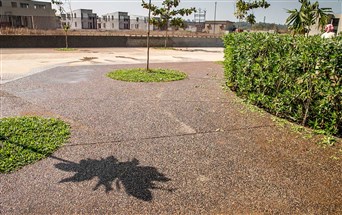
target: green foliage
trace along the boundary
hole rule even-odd
[[[318,22],[318,26],[319,28],[323,28],[328,22],[329,17],[332,13],[332,12],[331,8],[321,8],[320,9],[319,4],[316,0],[316,2],[312,4],[309,0],[300,0],[298,1],[302,4],[299,10],[296,9],[292,10],[287,10],[287,12],[291,15],[287,18],[286,23],[290,29],[294,31],[294,33],[302,34],[309,33],[311,29],[311,26],[315,24],[317,20]]]
[[[261,30],[266,31],[273,30],[281,32],[288,32],[288,28],[287,25],[283,25],[271,23],[266,23],[261,22],[253,24],[253,29],[256,30]],[[234,25],[239,27],[239,29],[246,30],[250,29],[252,25],[246,22],[235,22]]]
[[[254,14],[249,14],[248,16],[247,14],[246,20],[249,24],[254,25],[256,22],[255,18],[256,18]]]
[[[186,74],[178,71],[166,69],[152,69],[148,71],[145,70],[147,69],[141,69],[140,68],[136,69],[118,70],[108,73],[107,76],[113,79],[118,80],[130,82],[166,82],[171,81],[182,80],[186,78],[187,76]]]
[[[180,0],[164,0],[162,3],[162,7],[158,8],[158,7],[152,4],[147,3],[143,0],[142,0],[142,4],[143,8],[152,10],[151,11],[153,16],[155,16],[150,21],[150,23],[155,25],[159,27],[160,28],[164,28],[169,26],[169,21],[171,26],[179,27],[183,27],[184,25],[184,20],[179,17],[177,17],[178,15],[182,16],[186,15],[187,16],[196,11],[194,7],[189,9],[184,8],[176,10],[180,3]]]
[[[263,8],[265,9],[269,7],[271,5],[265,0],[255,0],[252,2],[247,2],[244,0],[237,0],[236,5],[236,10],[234,14],[239,20],[245,20],[252,25],[256,23],[255,17],[254,14],[248,14],[248,11],[259,8]]]
[[[178,28],[179,27],[183,28],[185,27],[185,23],[183,19],[178,16],[187,16],[191,14],[197,10],[194,7],[190,8],[186,8],[176,9],[179,5],[180,4],[180,0],[164,0],[162,3],[162,7],[157,7],[156,5],[150,4],[142,0],[142,7],[146,9],[150,9],[154,17],[148,22],[156,26],[160,29],[165,29],[166,31],[165,42],[165,48],[167,44],[167,35],[168,27],[171,26]]]
[[[55,50],[60,51],[75,51],[78,49],[72,48],[58,48]]]
[[[71,14],[72,9],[71,8],[71,4],[70,0],[51,0],[52,4],[55,4],[58,8],[60,14],[62,17],[62,14],[66,14],[66,12],[65,8],[68,4]],[[70,24],[68,23],[64,23],[63,22],[62,27],[65,33],[65,48],[68,49],[68,32],[70,29]],[[71,17],[71,23],[73,19],[73,18],[72,14]]]
[[[338,136],[342,136],[342,54],[342,37],[338,37],[331,40],[324,40],[319,37],[292,37],[288,35],[280,35],[256,33],[250,34],[230,34],[225,36],[225,73],[227,80],[227,84],[232,90],[236,91],[238,95],[276,115],[315,129],[322,129],[328,134],[333,134]]]
[[[0,173],[5,173],[10,172],[27,164],[29,164],[46,157],[51,154],[68,139],[70,133],[70,129],[68,125],[61,121],[56,119],[46,119],[38,117],[19,117],[15,118],[4,118],[0,119]]]

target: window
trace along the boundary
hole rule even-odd
[[[103,23],[103,28],[106,28],[106,23]]]
[[[112,29],[114,29],[114,23],[112,23]]]
[[[2,7],[2,1],[0,1],[0,7]]]
[[[137,17],[136,20],[136,22],[139,22],[139,17]]]
[[[111,16],[112,20],[114,20],[114,16]]]
[[[77,22],[75,22],[75,28],[77,28]]]
[[[135,24],[135,29],[139,29],[139,24]]]
[[[74,18],[76,18],[76,13],[74,13]]]
[[[67,13],[67,19],[70,19],[70,15],[71,14]]]
[[[34,9],[46,9],[46,5],[42,5],[36,4],[34,5]]]
[[[17,6],[17,2],[11,2],[11,6],[14,8],[18,7]]]
[[[23,8],[29,8],[29,4],[25,3],[20,3],[20,7]]]

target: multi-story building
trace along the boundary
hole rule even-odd
[[[146,31],[148,28],[148,17],[143,16],[131,15],[130,16],[130,29],[133,30],[142,30]],[[153,27],[150,28],[153,29]]]
[[[115,12],[113,13],[109,13],[104,15],[100,18],[98,20],[98,29],[109,30],[121,30],[130,29],[130,17],[127,12]]]
[[[90,9],[76,9],[78,10],[74,10],[70,13],[62,14],[61,17],[61,26],[68,24],[70,27],[70,29],[97,29],[97,14],[95,13]]]
[[[58,23],[57,18],[54,11],[51,6],[51,3],[47,2],[36,1],[26,0],[0,0],[0,27],[6,27],[21,28],[19,27],[34,29],[55,29],[58,27]]]

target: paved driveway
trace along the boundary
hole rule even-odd
[[[147,48],[82,48],[71,51],[59,51],[55,49],[47,48],[28,48],[26,49],[0,49],[0,57],[1,61],[0,72],[0,84],[8,82],[53,68],[64,66],[98,65],[129,64],[137,64],[146,63],[146,57]],[[150,59],[151,63],[178,62],[218,61],[223,61],[223,48],[176,48],[172,49],[150,48]]]
[[[342,214],[342,162],[330,158],[337,150],[319,148],[313,143],[287,128],[280,127],[272,121],[269,115],[250,111],[232,93],[223,91],[223,70],[220,64],[196,61],[195,63],[174,63],[154,64],[153,67],[163,67],[181,70],[190,75],[186,80],[167,83],[129,83],[111,80],[105,77],[106,73],[118,68],[141,67],[145,65],[113,65],[60,67],[1,85],[2,116],[25,115],[40,115],[61,117],[72,125],[72,136],[69,142],[49,158],[23,168],[14,173],[0,176],[0,212],[7,214],[186,214],[256,214],[264,213],[295,214]]]

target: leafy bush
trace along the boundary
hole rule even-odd
[[[240,96],[276,115],[315,129],[321,129],[330,134],[341,136],[342,130],[342,37],[338,37],[333,39],[322,39],[318,36],[312,37],[292,37],[288,35],[282,35],[258,33],[242,33],[240,34],[229,34],[225,36],[225,73],[227,81],[227,85]]]
[[[48,119],[37,117],[18,117],[14,118],[4,118],[0,119],[0,173],[10,172],[27,164],[29,164],[46,157],[51,154],[68,139],[70,133],[69,126],[62,121],[55,119]]]

